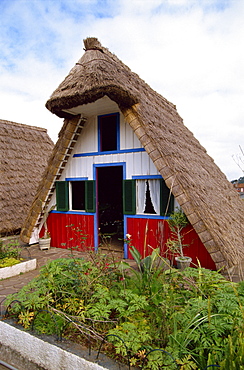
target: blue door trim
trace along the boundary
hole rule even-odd
[[[126,162],[117,162],[115,163],[107,163],[97,164],[93,164],[93,178],[96,182],[96,203],[97,201],[98,197],[97,196],[97,173],[96,169],[100,167],[105,167],[122,166],[123,168],[123,180],[126,179]],[[94,237],[95,251],[98,251],[99,241],[98,232],[99,234],[98,227],[98,205],[96,204],[96,213],[94,219]],[[128,255],[128,251],[127,253],[124,245],[124,258],[126,258],[125,255]],[[125,229],[125,224],[124,226],[124,231]]]

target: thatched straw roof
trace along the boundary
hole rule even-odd
[[[22,226],[28,210],[31,204],[39,182],[41,178],[43,171],[47,164],[47,159],[53,148],[53,144],[47,133],[46,129],[11,122],[4,120],[0,120],[0,210],[0,235],[16,233]]]
[[[59,173],[63,159],[68,152],[68,148],[75,134],[75,130],[80,130],[78,116],[69,121],[71,115],[66,111],[72,108],[92,102],[105,96],[116,102],[124,115],[127,122],[132,128],[156,166],[187,216],[218,268],[225,266],[230,267],[238,264],[244,256],[243,240],[244,214],[244,205],[227,179],[191,132],[186,128],[174,105],[153,90],[106,48],[102,47],[98,40],[94,38],[89,38],[84,41],[86,52],[55,91],[47,102],[45,107],[60,117],[66,118],[59,140],[53,152],[53,159],[50,163],[40,188],[42,192],[36,199],[42,196],[43,200],[47,199],[49,185],[53,186],[55,176]],[[30,235],[31,230],[39,219],[40,211],[36,202],[32,207],[23,232],[22,237],[26,240]]]

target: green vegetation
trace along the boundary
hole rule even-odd
[[[4,246],[1,239],[0,241],[0,268],[14,266],[12,265],[18,264],[22,260],[20,257],[20,251],[18,247],[16,246],[19,244],[15,243],[9,243],[5,245]]]
[[[58,334],[84,344],[92,342],[94,348],[99,348],[103,338],[105,339],[102,350],[124,362],[129,355],[131,365],[153,370],[162,369],[204,369],[209,365],[218,364],[220,369],[231,370],[244,369],[244,283],[232,283],[225,280],[219,273],[201,268],[196,269],[188,268],[183,271],[169,268],[165,271],[165,264],[155,266],[155,261],[159,258],[157,250],[153,251],[151,256],[142,259],[138,251],[132,247],[132,253],[138,265],[138,269],[133,269],[123,262],[115,262],[104,255],[91,253],[89,260],[75,258],[52,261],[42,268],[40,275],[23,288],[18,293],[8,297],[9,310],[26,329],[32,328],[46,334]]]
[[[6,258],[0,259],[0,268],[13,266],[13,265],[17,264],[21,262],[21,259],[11,258],[13,257],[10,257]]]
[[[183,248],[187,246],[188,245],[183,244],[183,240],[182,231],[189,222],[185,214],[179,209],[177,209],[177,210],[170,214],[170,216],[167,220],[167,222],[171,231],[171,238],[168,239],[166,245],[169,251],[175,254],[175,253],[181,257],[184,258]]]

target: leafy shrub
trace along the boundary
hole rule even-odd
[[[113,356],[119,355],[120,359],[129,354],[131,365],[153,370],[160,369],[167,365],[167,369],[203,369],[212,364],[218,364],[223,369],[242,369],[244,365],[243,311],[244,303],[244,283],[235,284],[227,281],[218,273],[201,268],[195,269],[188,268],[183,272],[171,269],[165,271],[160,268],[154,268],[153,263],[157,252],[143,261],[137,251],[133,250],[138,263],[138,269],[134,270],[123,262],[117,263],[104,255],[90,255],[90,260],[76,258],[68,259],[60,259],[50,262],[41,269],[40,275],[14,295],[8,297],[8,305],[14,300],[22,302],[13,305],[10,311],[26,329],[33,325],[36,330],[50,334],[62,331],[73,338],[88,338],[96,345],[109,334],[106,340],[114,345]],[[50,315],[55,318],[51,320]]]
[[[19,263],[20,261],[21,263],[21,259],[17,259],[12,257],[8,257],[0,259],[0,268],[13,266],[14,265]]]
[[[1,241],[0,239],[0,268],[12,266],[21,262],[20,253],[20,249],[18,248],[18,244],[14,242],[3,245],[2,239]]]
[[[14,258],[18,259],[19,257],[20,251],[18,247],[18,244],[14,242],[10,243],[4,245],[1,239],[0,242],[0,261],[1,259],[10,258]]]

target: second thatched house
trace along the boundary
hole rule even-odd
[[[0,120],[0,236],[12,235],[19,233],[35,195],[39,181],[47,164],[47,160],[50,155],[53,148],[53,142],[49,137],[46,129],[21,124],[4,120]]]
[[[187,251],[195,263],[199,259],[202,266],[219,269],[223,267],[229,269],[238,265],[244,256],[243,242],[244,206],[229,182],[193,135],[185,126],[174,105],[153,90],[95,38],[87,38],[85,42],[85,52],[66,78],[54,92],[46,105],[51,112],[65,119],[57,142],[20,236],[26,242],[36,242],[42,233],[43,223],[48,212],[48,228],[51,234],[53,246],[58,247],[76,246],[75,232],[82,233],[82,238],[78,241],[89,247],[98,249],[103,236],[112,235],[125,237],[127,233],[132,235],[133,244],[144,254],[149,253],[150,248],[160,247],[163,255],[168,234],[167,220],[168,212],[178,204],[186,214],[191,225],[188,231],[190,245]],[[125,257],[129,256],[126,243],[123,248]]]

